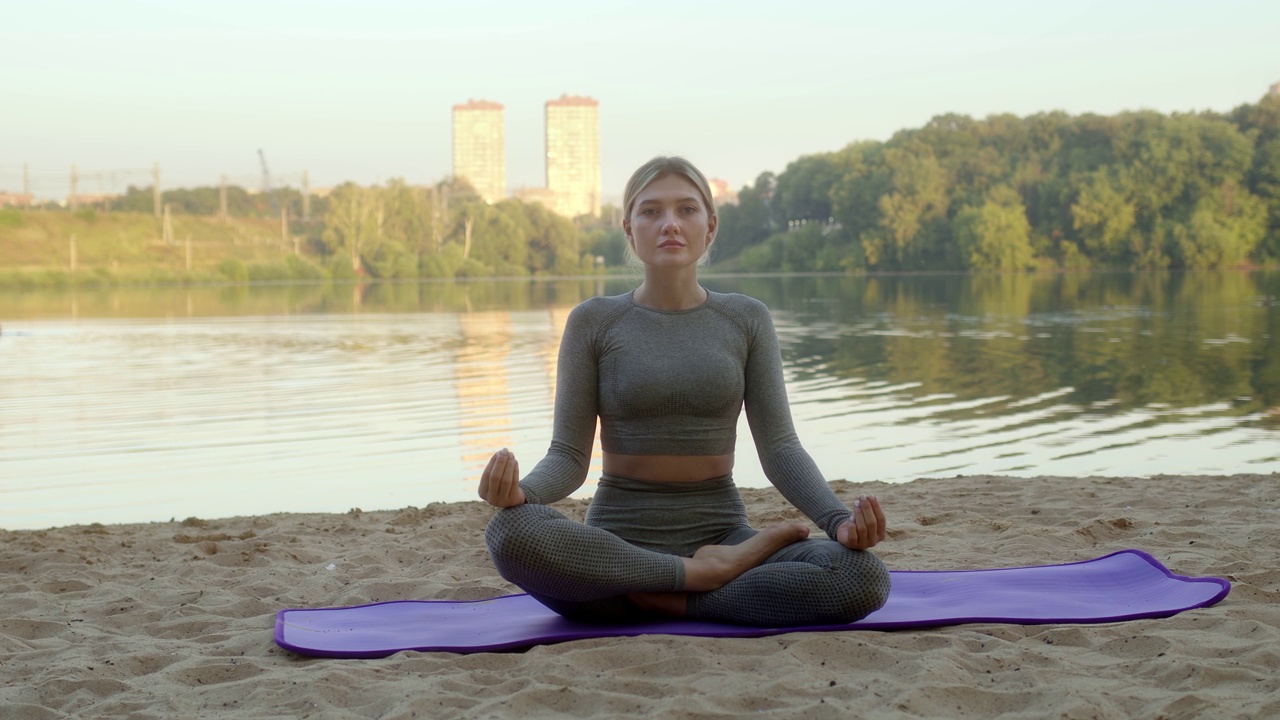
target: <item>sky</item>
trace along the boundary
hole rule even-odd
[[[122,192],[127,185],[149,186],[153,163],[160,164],[162,188],[217,185],[221,176],[249,187],[261,185],[260,148],[276,184],[298,184],[305,170],[313,187],[404,179],[412,184],[431,184],[451,174],[451,109],[453,104],[481,98],[504,104],[509,189],[544,186],[544,103],[567,92],[599,100],[603,196],[615,200],[633,169],[656,154],[682,154],[737,188],[806,154],[834,151],[859,140],[886,140],[899,130],[919,127],[938,114],[1114,113],[1145,108],[1163,112],[1222,111],[1259,100],[1280,77],[1280,3],[1273,0],[1114,0],[1047,3],[1030,0],[768,1],[432,0],[162,0],[0,0],[0,191],[21,191],[24,163],[37,196],[66,196],[73,163],[83,192]]]

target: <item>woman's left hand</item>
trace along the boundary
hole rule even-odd
[[[837,540],[846,547],[857,550],[867,550],[886,538],[887,534],[886,518],[878,500],[875,496],[863,496],[855,503],[851,517],[837,529]]]

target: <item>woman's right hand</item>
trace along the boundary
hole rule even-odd
[[[875,496],[862,495],[855,503],[851,517],[837,528],[837,541],[848,548],[856,550],[868,550],[887,538],[887,525],[885,515],[878,500]]]
[[[526,503],[526,498],[519,484],[519,468],[517,460],[509,450],[504,448],[493,455],[482,473],[479,488],[479,496],[488,503],[499,508],[513,507]]]

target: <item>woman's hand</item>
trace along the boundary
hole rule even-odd
[[[513,507],[526,503],[526,498],[518,483],[519,479],[519,468],[517,460],[511,452],[505,448],[493,455],[482,473],[479,488],[479,496],[488,503],[499,508]]]
[[[867,550],[886,538],[887,532],[886,519],[877,497],[863,495],[855,502],[851,518],[837,528],[837,540],[846,547],[857,550]]]

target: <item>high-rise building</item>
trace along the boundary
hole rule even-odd
[[[547,190],[552,194],[555,211],[568,217],[599,214],[601,189],[599,145],[599,125],[598,102],[592,98],[565,95],[558,99],[546,101],[545,109]]]
[[[468,100],[467,103],[454,105],[452,111],[453,145],[453,175],[467,180],[485,201],[491,203],[504,199],[506,194],[505,158],[503,104],[482,100]]]
[[[1273,95],[1280,95],[1280,82],[1277,82],[1269,87],[1269,93]]]
[[[717,208],[724,205],[737,204],[738,200],[738,193],[732,189],[728,181],[720,178],[709,178],[709,183],[712,194],[712,200]]]

